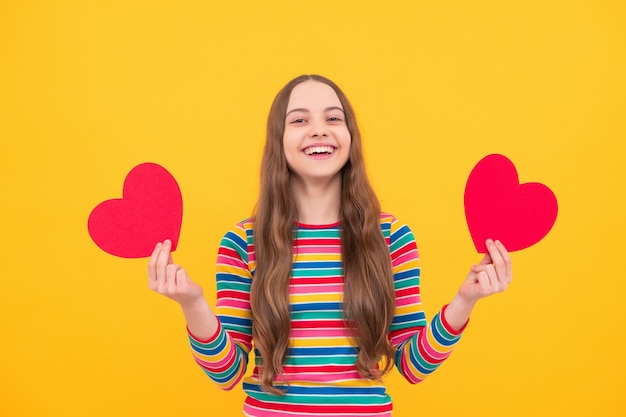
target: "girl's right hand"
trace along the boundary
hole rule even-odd
[[[191,305],[203,299],[203,289],[197,284],[190,279],[185,270],[179,265],[174,263],[171,254],[171,240],[164,240],[166,241],[157,243],[148,263],[148,272],[149,288],[154,291],[167,297],[177,302],[182,306]]]

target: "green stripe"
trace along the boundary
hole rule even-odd
[[[452,334],[447,330],[443,324],[439,315],[438,315],[436,320],[433,320],[436,329],[442,337],[451,342],[455,341],[459,339],[460,339],[460,335],[456,336]],[[448,348],[448,346],[445,347]]]
[[[441,364],[434,364],[434,365],[426,361],[420,354],[418,347],[418,343],[416,342],[417,343],[412,343],[411,348],[413,355],[417,358],[417,362],[425,369],[428,370],[428,373],[432,372]]]
[[[389,332],[397,331],[398,330],[402,330],[413,327],[421,327],[425,326],[427,322],[424,318],[423,320],[412,321],[408,322],[404,322],[397,324],[391,324],[389,328]]]
[[[413,242],[414,239],[410,233],[407,233],[398,239],[392,242],[391,243],[390,248],[392,252],[404,246],[409,243]]]
[[[236,282],[230,282],[219,280],[217,283],[216,287],[218,291],[227,290],[232,290],[236,291],[249,292],[250,290],[251,285],[249,284],[240,283]]]
[[[236,250],[239,255],[244,263],[248,265],[248,254],[246,250],[245,250],[233,241],[226,237],[222,239],[221,246],[227,248]],[[246,241],[246,236],[244,235],[237,234],[242,240]]]
[[[342,275],[342,270],[339,268],[333,268],[331,269],[294,269],[292,272],[292,277],[312,277],[316,278],[329,277],[334,277]]]
[[[394,283],[394,287],[397,291],[398,290],[410,287],[415,287],[419,286],[419,278],[414,276],[410,277],[399,280],[395,280]]]
[[[343,315],[341,311],[301,311],[297,312],[292,312],[291,317],[293,321],[328,320],[328,319],[341,320],[343,319]]]
[[[315,229],[298,229],[297,234],[298,239],[312,238],[314,239],[319,238],[340,238],[340,233],[338,229],[321,229],[323,230]]]

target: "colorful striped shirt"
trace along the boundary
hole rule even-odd
[[[258,381],[260,354],[255,348],[255,366],[251,375],[245,377],[249,353],[252,349],[252,317],[250,305],[250,289],[256,266],[253,237],[253,222],[247,219],[227,233],[221,241],[217,259],[217,295],[216,314],[219,320],[218,330],[210,340],[200,340],[188,333],[195,360],[209,377],[223,389],[232,389],[243,377],[243,388],[247,396],[244,405],[244,415],[252,417],[303,416],[376,417],[391,416],[392,402],[382,381],[367,379],[360,375],[356,366],[358,346],[345,324],[342,312],[343,286],[340,233],[341,223],[319,226],[298,224],[294,241],[293,264],[289,288],[291,311],[290,345],[280,379],[287,382],[285,395],[280,396],[263,392]],[[411,229],[384,212],[381,216],[381,229],[390,251],[396,300],[395,315],[389,328],[388,337],[396,352],[395,361],[397,369],[411,383],[418,383],[435,370],[450,354],[462,331],[455,331],[443,320],[445,307],[428,323],[420,301],[420,274],[418,251]]]

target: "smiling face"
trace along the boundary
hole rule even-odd
[[[291,172],[299,179],[305,182],[328,181],[340,177],[341,170],[348,160],[350,151],[351,136],[347,126],[343,107],[337,95],[330,85],[311,80],[300,83],[292,90],[287,107],[283,137],[283,145],[287,164]]]

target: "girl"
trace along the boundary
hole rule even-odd
[[[352,107],[341,90],[331,81],[318,75],[305,75],[290,81],[275,97],[268,117],[266,142],[262,159],[260,193],[254,216],[238,224],[222,238],[217,259],[217,300],[215,314],[208,306],[201,289],[171,257],[171,241],[157,243],[148,265],[149,287],[179,303],[185,317],[193,355],[202,370],[222,388],[231,390],[245,375],[253,342],[255,366],[251,375],[243,379],[243,388],[247,395],[243,409],[245,416],[391,416],[392,404],[381,378],[394,367],[411,383],[420,382],[451,354],[478,299],[506,289],[512,277],[510,256],[500,242],[487,240],[488,255],[470,270],[454,299],[427,323],[420,300],[418,254],[412,231],[392,216],[382,212],[366,174],[360,136]]]

